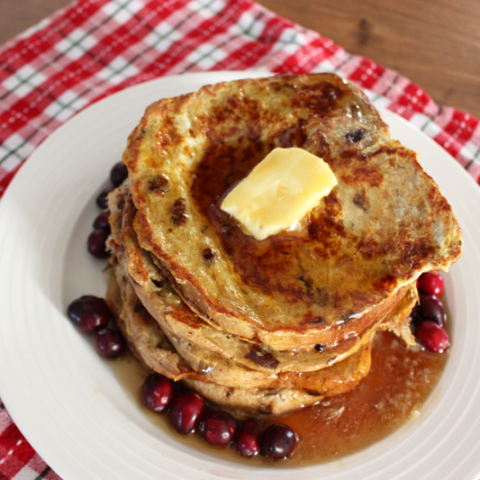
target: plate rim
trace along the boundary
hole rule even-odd
[[[0,203],[0,225],[2,224],[3,214],[8,207],[4,207],[4,205],[10,205],[11,197],[14,193],[9,194],[9,192],[16,192],[32,175],[31,170],[35,173],[37,160],[50,145],[63,135],[63,132],[72,127],[70,126],[81,116],[89,115],[97,109],[102,109],[109,102],[114,102],[128,91],[131,93],[138,89],[138,91],[142,90],[150,85],[162,84],[167,81],[170,82],[181,79],[192,78],[212,78],[226,76],[232,79],[252,73],[255,77],[262,75],[266,76],[267,72],[261,71],[257,72],[206,72],[165,77],[133,86],[102,99],[92,104],[75,115],[56,130],[33,152],[28,161],[24,164],[11,183]],[[386,112],[382,111],[387,117],[393,116],[407,127],[414,130],[433,145],[435,149],[439,149],[444,153],[449,156],[447,152],[433,140],[404,119],[393,113],[387,110]],[[22,432],[27,430],[23,424],[21,413],[17,410],[17,406],[12,403],[8,408],[10,415]],[[473,179],[455,160],[449,157],[455,166],[463,172],[463,180],[468,177],[475,187],[478,188]],[[2,383],[0,383],[0,394],[6,406],[10,401],[5,399],[11,398],[11,393],[3,390]],[[35,449],[37,452],[44,451],[44,447],[37,448],[37,441],[35,441]],[[51,458],[49,454],[40,454],[44,459]],[[0,272],[0,283],[5,280]],[[318,468],[314,466],[304,470],[304,471]],[[0,353],[0,358],[5,358],[4,354]],[[278,476],[279,470],[274,471]],[[292,469],[286,470],[291,473]],[[480,466],[477,466],[480,473]],[[48,460],[50,466],[52,462]],[[27,432],[26,439],[29,435]]]

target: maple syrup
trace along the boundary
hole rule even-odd
[[[434,388],[440,377],[448,357],[448,352],[435,353],[424,350],[407,348],[402,340],[390,333],[378,332],[373,343],[371,371],[359,385],[346,393],[324,399],[317,405],[277,417],[258,419],[262,431],[272,423],[285,423],[298,434],[299,441],[292,455],[285,460],[277,461],[258,455],[253,458],[245,458],[238,454],[233,446],[223,448],[206,445],[197,433],[180,437],[169,423],[168,413],[156,414],[141,405],[140,394],[141,386],[148,373],[130,353],[111,363],[116,377],[145,415],[158,426],[176,436],[181,442],[215,457],[252,465],[266,464],[271,466],[296,467],[328,462],[361,450],[386,437],[421,411],[421,406]]]

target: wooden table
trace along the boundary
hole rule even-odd
[[[425,89],[438,104],[448,105],[467,111],[480,119],[480,0],[474,0],[349,0],[258,0],[261,4],[273,11],[321,34],[330,38],[350,52],[368,57],[382,65],[398,71]],[[55,10],[69,4],[70,0],[0,0],[0,44],[31,26]]]

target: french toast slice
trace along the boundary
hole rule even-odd
[[[334,346],[351,337],[357,337],[380,321],[399,302],[398,294],[424,272],[445,270],[460,257],[462,249],[461,230],[451,208],[433,181],[420,167],[415,153],[390,138],[388,129],[360,88],[330,73],[234,81],[204,87],[195,93],[161,100],[150,106],[129,139],[123,158],[129,170],[129,187],[137,211],[133,224],[141,248],[155,257],[163,273],[188,307],[214,328],[278,351],[307,348],[316,345]],[[339,183],[303,221],[303,229],[280,233],[259,241],[246,234],[234,219],[220,209],[221,200],[227,191],[277,146],[303,148],[327,162]]]

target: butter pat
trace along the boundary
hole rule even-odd
[[[327,196],[338,182],[328,164],[321,159],[300,148],[276,148],[266,156],[264,160],[257,165],[246,178],[239,182],[225,198],[221,205],[221,209],[233,216],[240,222],[244,229],[257,239],[262,240],[281,231],[294,229],[296,224],[318,204],[322,197]]]

